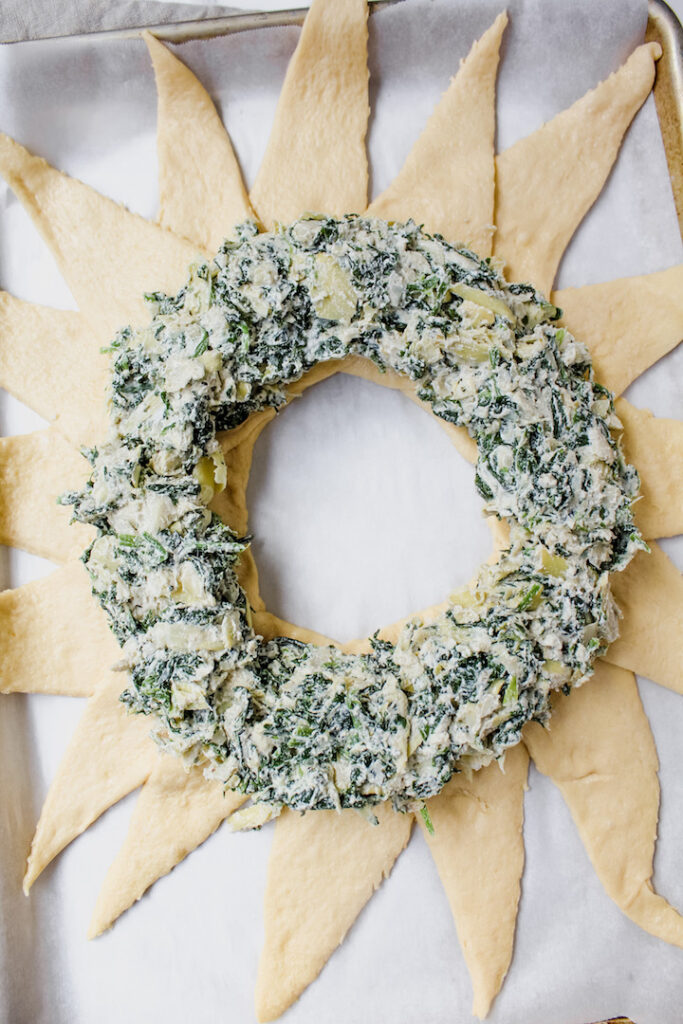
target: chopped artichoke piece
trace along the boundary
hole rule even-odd
[[[566,664],[556,660],[551,659],[543,661],[543,669],[546,674],[552,676],[558,680],[564,680],[568,681],[572,675],[571,670]]]
[[[515,318],[508,306],[500,299],[480,289],[458,282],[450,286],[450,293],[460,297],[492,311],[509,320],[514,322]]]
[[[258,829],[271,820],[279,816],[282,810],[282,804],[255,803],[233,813],[228,820],[228,825],[231,831]]]
[[[211,455],[200,458],[194,470],[194,475],[202,488],[206,487],[211,489],[212,496],[223,491],[227,483],[227,470],[222,450],[218,447]]]
[[[315,285],[310,293],[317,316],[327,319],[349,322],[356,311],[357,297],[348,275],[331,254],[321,253],[316,256]]]
[[[541,553],[541,562],[543,571],[549,575],[557,577],[564,575],[568,567],[568,561],[561,556],[556,555],[552,555],[544,548]]]

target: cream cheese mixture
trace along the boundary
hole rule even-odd
[[[112,428],[108,441],[88,454],[94,471],[86,489],[63,498],[75,506],[75,518],[97,526],[98,536],[84,556],[97,595],[122,646],[131,683],[122,698],[133,711],[154,715],[157,740],[255,802],[239,815],[239,825],[260,825],[286,805],[298,809],[352,807],[363,809],[390,798],[397,809],[421,808],[460,767],[482,767],[518,741],[525,722],[546,720],[549,692],[583,682],[618,631],[608,574],[625,567],[642,543],[631,514],[639,478],[621,455],[611,393],[594,381],[588,351],[556,322],[561,313],[529,285],[506,283],[494,265],[415,226],[353,216],[338,219],[308,216],[267,233],[245,223],[236,242],[225,242],[212,265],[197,265],[179,295],[150,294],[151,322],[141,329],[124,328],[112,343]],[[508,521],[511,544],[494,565],[483,566],[473,584],[451,596],[448,609],[432,622],[409,621],[395,645],[374,637],[370,654],[355,655],[282,637],[267,641],[254,633],[248,601],[235,576],[235,565],[250,539],[239,537],[207,506],[229,481],[217,433],[239,426],[253,411],[285,404],[287,386],[321,361],[359,355],[409,378],[437,415],[466,429],[479,447],[475,481],[486,512]]]

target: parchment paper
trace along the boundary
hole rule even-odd
[[[0,703],[0,1020],[9,1024],[177,1024],[198,1018],[242,1024],[253,1021],[252,996],[262,935],[261,903],[271,831],[234,836],[224,828],[166,878],[103,938],[87,944],[84,935],[99,885],[125,833],[134,795],[115,807],[58,859],[26,901],[19,890],[23,864],[42,799],[83,705],[75,699],[11,696]],[[259,440],[249,498],[264,595],[271,610],[344,640],[440,599],[468,576],[490,549],[469,469],[450,448],[437,424],[396,394],[342,375],[318,386],[290,408]],[[624,1012],[640,1024],[679,1024],[683,1002],[683,953],[643,933],[615,908],[600,888],[560,795],[534,771],[526,804],[526,865],[514,961],[490,1024],[581,1024]],[[152,74],[143,43],[53,43],[0,48],[0,127],[57,165],[149,217],[156,213],[155,93]],[[292,1024],[469,1023],[471,989],[446,901],[423,840],[418,834],[318,980],[284,1018]],[[499,83],[499,149],[528,133],[614,70],[642,37],[647,6],[639,0],[512,0]],[[457,64],[502,6],[501,0],[409,0],[370,18],[372,193],[389,183]],[[681,260],[681,248],[654,107],[650,100],[632,128],[607,188],[577,234],[562,266],[559,285],[573,285],[661,269]],[[186,45],[178,51],[218,100],[249,182],[254,179],[297,30],[279,28]],[[663,800],[655,880],[664,895],[683,908],[683,775],[679,757],[683,707],[679,697],[644,680],[640,687],[660,751]],[[0,285],[22,297],[62,306],[74,305],[50,257],[18,204],[3,186],[0,190]],[[632,400],[663,415],[681,415],[681,352],[651,370],[629,392]],[[2,551],[3,582],[13,586],[50,571],[48,562]],[[41,425],[40,419],[2,393],[0,431],[23,433]]]

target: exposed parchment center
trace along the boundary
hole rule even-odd
[[[268,609],[284,619],[302,624],[342,642],[374,633],[379,627],[443,600],[455,587],[466,583],[491,551],[491,537],[481,513],[481,501],[474,490],[474,469],[456,452],[439,425],[400,394],[342,373],[316,385],[289,406],[257,440],[248,488],[249,530],[253,537],[252,549],[258,566],[260,592]],[[468,524],[455,530],[455,522]]]

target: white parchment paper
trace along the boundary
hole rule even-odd
[[[95,943],[85,942],[85,931],[101,880],[124,836],[135,795],[121,802],[59,857],[25,900],[19,889],[24,861],[41,802],[84,704],[68,698],[3,697],[0,712],[0,1020],[5,1024],[175,1024],[198,1018],[248,1024],[262,933],[261,907],[271,830],[236,836],[222,828]],[[469,575],[490,550],[469,468],[453,451],[436,423],[395,393],[341,375],[317,386],[283,413],[258,442],[249,498],[263,593],[271,610],[343,640],[438,600]],[[514,960],[490,1024],[581,1024],[624,1012],[640,1024],[679,1024],[683,999],[683,954],[632,926],[603,893],[558,792],[532,769],[526,804],[526,862]],[[62,42],[0,48],[0,127],[60,167],[147,216],[156,214],[155,92],[143,43]],[[444,893],[422,837],[418,833],[318,980],[283,1019],[294,1024],[470,1022],[471,988]],[[511,0],[499,85],[499,149],[528,133],[613,71],[642,37],[647,6],[639,0]],[[371,121],[369,142],[373,194],[390,182],[457,64],[499,11],[502,0],[408,0],[370,19]],[[606,189],[578,232],[561,266],[560,285],[580,284],[663,268],[681,260],[681,246],[652,100],[636,118]],[[178,51],[217,99],[249,182],[255,176],[297,30],[278,28],[185,45]],[[683,708],[679,696],[641,680],[641,690],[661,757],[662,813],[654,882],[672,902],[683,907],[683,777],[679,755]],[[74,305],[50,255],[11,193],[0,188],[0,285],[24,298],[65,307]],[[681,353],[665,359],[630,389],[629,398],[664,415],[681,416]],[[13,586],[50,571],[49,562],[2,550],[2,583]],[[36,429],[43,421],[1,393],[0,430],[6,434]]]

